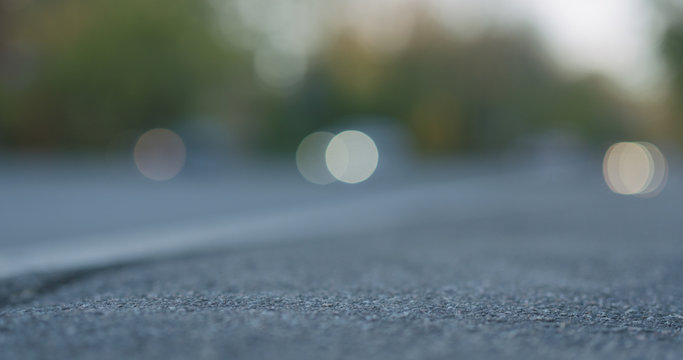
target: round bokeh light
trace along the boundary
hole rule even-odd
[[[314,184],[328,184],[334,182],[335,178],[328,170],[325,157],[327,147],[334,135],[328,132],[314,132],[303,139],[299,145],[296,154],[296,161],[297,167],[302,176]]]
[[[186,157],[186,148],[181,138],[175,133],[167,129],[153,129],[144,133],[138,140],[135,146],[134,153],[134,159],[137,167],[141,174],[150,179],[158,181],[163,181],[168,180],[176,176],[182,169],[185,163]]]
[[[362,132],[353,130],[349,130],[340,133],[330,140],[325,153],[325,157],[328,170],[336,179],[343,182],[352,184],[359,183],[368,179],[375,172],[379,158],[378,150],[374,142],[369,136]]]
[[[603,163],[603,173],[606,183],[612,191],[619,194],[630,195],[652,196],[657,194],[664,186],[668,170],[666,161],[662,153],[654,144],[643,142],[622,142],[612,145],[606,152]]]

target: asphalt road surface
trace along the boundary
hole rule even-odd
[[[172,252],[146,252],[144,256],[113,258],[93,264],[13,273],[0,280],[0,359],[116,359],[129,358],[190,359],[378,359],[529,358],[590,359],[618,358],[679,359],[683,353],[683,224],[683,189],[676,166],[671,166],[670,182],[658,197],[647,199],[612,194],[602,180],[599,164],[525,172],[496,172],[460,178],[458,170],[386,187],[380,180],[359,186],[330,187],[332,194],[295,193],[306,204],[319,204],[311,199],[322,196],[329,207],[312,210],[286,221],[257,223],[246,233],[213,232],[225,238]],[[227,237],[243,237],[265,227],[258,241],[227,241]]]

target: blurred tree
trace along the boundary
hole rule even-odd
[[[351,32],[340,32],[324,49],[303,85],[274,113],[269,121],[278,123],[278,128],[285,128],[294,120],[307,126],[289,126],[298,132],[283,140],[289,142],[278,146],[293,148],[297,140],[314,130],[338,125],[346,118],[359,115],[374,115],[396,119],[399,124],[411,130],[419,149],[426,153],[445,153],[463,151],[486,151],[504,148],[520,137],[559,129],[595,144],[621,138],[633,130],[625,111],[627,102],[611,89],[606,80],[595,77],[574,80],[566,78],[546,59],[531,37],[520,33],[491,35],[464,43],[445,30],[423,19],[407,48],[399,54],[390,56],[363,45]],[[286,105],[296,102],[296,108]]]
[[[670,24],[664,33],[661,45],[662,53],[667,63],[670,74],[670,80],[671,89],[669,105],[671,109],[669,117],[670,126],[676,137],[679,141],[683,140],[683,124],[680,119],[683,117],[683,8],[679,7],[671,7],[667,13],[670,19]]]
[[[12,98],[11,104],[4,103],[0,111],[5,135],[3,141],[10,146],[82,146],[102,148],[123,129],[141,129],[169,125],[188,118],[200,111],[199,103],[216,92],[224,92],[231,63],[235,59],[209,21],[210,14],[203,1],[185,0],[59,0],[47,2],[35,2],[21,10],[12,41],[31,55],[30,82],[17,89],[2,89],[1,96]]]

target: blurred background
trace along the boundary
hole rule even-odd
[[[493,152],[548,136],[562,136],[587,146],[604,146],[622,139],[654,139],[679,142],[683,131],[677,123],[683,66],[683,32],[677,15],[683,11],[676,3],[632,0],[579,1],[575,2],[528,0],[386,0],[368,1],[249,0],[155,1],[6,0],[2,2],[0,42],[0,144],[5,152],[130,152],[128,141],[153,128],[172,128],[192,145],[217,154],[287,154],[293,152],[303,137],[316,130],[346,127],[352,122],[383,124],[406,133],[411,151],[424,155]]]
[[[377,192],[389,183],[417,184],[421,178],[449,179],[503,164],[513,170],[530,164],[599,163],[594,173],[614,192],[622,194],[659,193],[683,139],[683,7],[677,1],[627,0],[372,0],[3,0],[0,4],[0,168],[4,243],[17,244],[40,238],[63,238],[222,214],[258,207],[291,209],[303,203],[345,198],[352,191]],[[335,181],[354,184],[369,180],[365,187],[325,189],[319,185]],[[430,168],[418,176],[414,168]]]

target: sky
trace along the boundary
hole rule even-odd
[[[557,59],[568,67],[578,69],[599,70],[614,77],[621,83],[633,91],[646,90],[660,81],[662,71],[657,48],[662,29],[662,22],[648,3],[642,0],[516,0],[528,8],[531,20],[538,27],[549,50]]]
[[[628,91],[638,95],[648,96],[663,82],[663,68],[657,53],[657,45],[662,29],[662,21],[656,14],[650,1],[644,0],[429,0],[435,10],[436,17],[442,22],[455,28],[456,33],[473,36],[486,25],[500,26],[513,25],[525,22],[537,32],[546,50],[567,72],[578,74],[598,71],[611,77]]]

